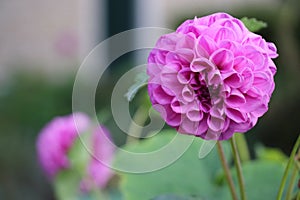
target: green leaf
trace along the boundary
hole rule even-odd
[[[80,183],[82,179],[86,176],[87,171],[87,167],[91,157],[90,153],[86,147],[91,147],[91,137],[92,131],[86,131],[80,135],[80,138],[77,138],[72,147],[68,152],[68,156],[70,163],[70,168],[60,171],[55,178],[54,185],[56,195],[58,200],[86,200],[103,199],[107,199],[104,193],[99,189],[93,189],[87,193],[83,193],[80,189]]]
[[[116,188],[112,188],[108,190],[108,197],[106,197],[110,200],[123,200],[123,198],[121,192]]]
[[[267,27],[267,23],[264,22],[256,19],[257,18],[251,18],[243,17],[241,20],[248,29],[249,31],[253,32],[257,32],[263,28],[266,28]]]
[[[242,170],[245,181],[246,195],[248,200],[257,199],[272,200],[276,199],[277,191],[279,187],[283,172],[284,172],[284,165],[277,162],[258,160],[250,162],[247,162],[242,165]],[[233,168],[231,171],[234,179],[237,190],[239,193],[237,181],[236,170]],[[232,199],[228,189],[226,189],[226,193],[224,199]]]
[[[124,195],[124,199],[129,200],[152,199],[160,195],[164,195],[169,194],[185,196],[195,196],[200,197],[197,199],[224,199],[218,194],[223,190],[217,182],[217,175],[221,169],[221,165],[216,151],[215,149],[206,157],[200,160],[198,157],[200,147],[203,142],[200,138],[195,138],[192,144],[180,158],[172,164],[162,169],[152,172],[142,174],[120,173],[121,181],[121,191]],[[153,137],[142,141],[126,145],[124,149],[133,152],[149,152],[162,147],[172,139],[176,133],[175,131],[163,131]],[[228,158],[230,157],[229,145],[225,141],[224,143],[225,152]],[[127,158],[122,158],[122,154],[116,156],[116,162],[123,160]],[[131,163],[137,163],[133,160],[127,160]],[[186,137],[194,137],[192,136],[183,136]]]
[[[183,199],[195,197],[200,200],[202,199],[217,200],[228,200],[232,199],[224,175],[219,158],[215,149],[206,157],[200,160],[198,158],[198,153],[203,140],[196,138],[185,153],[174,163],[158,171],[143,174],[121,173],[119,174],[121,178],[120,188],[125,200],[154,199],[154,200],[173,199]],[[245,162],[242,167],[245,180],[247,199],[260,199],[271,200],[275,199],[276,195],[284,169],[284,165],[280,162],[269,160],[262,160],[258,160]],[[163,146],[174,137],[175,131],[163,131],[152,138],[138,142],[129,144],[125,146],[125,150],[136,152],[145,152],[152,151]],[[223,145],[228,162],[230,160],[230,149],[228,143],[224,140]],[[236,188],[239,187],[237,183],[236,170],[233,168],[231,169]],[[126,159],[121,156],[117,157],[118,161]],[[127,162],[136,163],[134,160],[127,160]]]
[[[127,93],[125,94],[125,98],[126,97],[128,101],[132,101],[132,100],[140,89],[147,84],[148,79],[148,75],[146,74],[146,70],[144,70],[138,74],[137,75],[135,78],[135,83],[129,88]]]
[[[80,178],[79,174],[75,173],[77,172],[71,169],[67,169],[69,170],[64,170],[60,172],[59,173],[55,178],[54,184],[54,188],[56,196],[58,200],[78,200],[79,198],[79,186]]]
[[[108,122],[111,117],[110,109],[107,108],[103,108],[99,111],[97,111],[97,119],[95,119],[95,121],[101,123],[99,124],[104,124]]]
[[[204,198],[200,198],[195,196],[182,196],[170,194],[165,194],[167,195],[161,195],[154,198],[151,200],[201,200]]]
[[[69,151],[68,153],[68,157],[70,161],[72,169],[82,176],[84,176],[86,172],[86,168],[91,158],[91,157],[90,153],[86,147],[91,147],[91,132],[93,131],[88,131],[83,133],[81,133],[79,138],[76,139],[73,146]]]
[[[55,192],[57,199],[62,200],[80,200],[85,198],[80,192],[80,182],[82,178],[86,172],[86,167],[89,160],[90,156],[86,149],[84,147],[81,140],[77,139],[74,143],[73,147],[72,147],[68,153],[68,159],[69,157],[71,167],[67,169],[60,171],[55,178],[54,182],[54,186]],[[81,135],[81,139],[86,142],[90,135],[89,133],[85,133]]]
[[[277,162],[282,163],[282,164],[287,162],[288,161],[288,157],[279,149],[275,148],[269,148],[262,146],[258,146],[255,151],[258,159],[263,160],[273,161]]]
[[[253,161],[255,162],[250,162],[244,165],[243,170],[244,175],[245,179],[246,188],[248,188],[248,191],[246,191],[248,199],[260,199],[263,197],[264,200],[272,200],[276,199],[277,191],[279,187],[283,172],[284,172],[284,165],[281,164],[276,162],[260,161]]]

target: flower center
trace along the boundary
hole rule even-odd
[[[207,86],[205,82],[202,78],[200,74],[195,72],[194,77],[190,84],[193,89],[195,93],[197,98],[200,102],[205,111],[209,111],[211,107],[211,98],[208,87]]]

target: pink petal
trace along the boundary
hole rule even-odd
[[[195,132],[198,128],[198,122],[195,122],[190,120],[186,117],[185,117],[180,125],[179,130],[180,131],[187,133],[191,133]]]
[[[233,90],[232,90],[229,97],[227,98],[226,99],[226,103],[229,107],[234,108],[238,108],[242,105],[240,104],[245,104],[246,102],[246,100],[244,96],[239,90],[235,89]]]
[[[207,120],[208,127],[212,130],[216,132],[222,133],[221,132],[222,128],[223,130],[224,124],[224,119],[220,118],[218,118],[210,116]]]
[[[201,37],[200,37],[197,42],[198,42],[196,46],[196,50],[199,56],[200,54],[200,56],[211,55],[217,48],[217,46],[214,40],[211,38],[205,35]]]
[[[198,110],[191,110],[186,113],[186,114],[189,120],[196,122],[199,122],[203,117],[203,112]]]
[[[221,41],[226,40],[230,40],[235,41],[236,39],[236,35],[233,31],[233,30],[230,29],[225,27],[221,27],[216,30],[218,30],[214,37],[215,41],[217,41],[218,44]]]
[[[257,49],[252,46],[246,46],[244,52],[245,52],[245,56],[249,59],[254,63],[255,69],[259,70],[260,68],[261,70],[264,65],[266,61],[266,60],[262,53],[257,50]]]
[[[196,72],[210,71],[211,70],[215,68],[214,64],[212,62],[205,58],[199,58],[195,59],[191,62],[190,67],[191,71]]]
[[[238,72],[242,72],[245,68],[249,68],[253,70],[254,68],[254,64],[251,60],[244,56],[237,56],[239,57],[235,57],[234,60],[234,69]]]
[[[226,112],[227,117],[234,121],[234,122],[239,123],[245,122],[247,118],[246,119],[246,115],[242,112],[236,109],[228,108],[227,107]]]
[[[224,81],[224,83],[232,87],[233,88],[240,88],[238,87],[242,86],[243,82],[242,80],[243,80],[240,74],[236,73],[232,73],[231,75],[227,77]]]
[[[153,96],[157,103],[162,104],[162,105],[169,104],[170,102],[173,98],[174,97],[167,95],[169,94],[166,94],[164,90],[163,90],[160,86],[156,88],[153,92]]]
[[[210,56],[210,60],[215,63],[216,66],[221,70],[228,70],[232,68],[233,66],[233,62],[234,56],[232,52],[226,49],[222,48],[223,49],[218,49],[217,51],[213,52],[214,53]]]
[[[194,95],[194,91],[186,85],[186,87],[185,85],[182,91],[182,96],[185,101],[189,102],[193,101],[195,97]]]
[[[193,77],[193,73],[191,72],[189,68],[185,68],[181,69],[178,73],[177,76],[178,81],[182,84],[186,84],[190,82]]]

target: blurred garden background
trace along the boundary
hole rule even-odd
[[[141,27],[160,27],[173,29],[184,20],[220,11],[226,12],[238,18],[246,16],[253,17],[267,22],[268,27],[259,32],[268,41],[274,42],[278,48],[279,56],[275,61],[278,69],[275,79],[276,89],[272,98],[268,113],[262,117],[256,127],[246,134],[250,147],[261,143],[267,146],[282,149],[287,155],[291,150],[292,146],[300,130],[300,15],[300,1],[296,0],[207,0],[148,0],[144,1],[136,0],[62,0],[58,1],[16,0],[0,0],[0,199],[20,199],[27,200],[43,199],[47,200],[54,199],[53,191],[49,182],[43,174],[37,161],[35,144],[37,135],[46,122],[58,115],[65,115],[72,112],[72,90],[77,70],[84,58],[98,43],[115,34],[129,29]],[[96,98],[96,109],[106,115],[105,125],[110,129],[116,143],[121,145],[126,137],[125,133],[118,129],[110,114],[110,96],[114,85],[121,76],[138,62],[147,63],[138,58],[139,52],[132,52],[121,57],[110,65],[97,91]],[[132,103],[132,110],[138,102],[137,100]],[[112,53],[107,49],[107,54]]]

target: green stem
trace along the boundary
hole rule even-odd
[[[295,157],[294,161],[295,167],[297,171],[300,171],[300,151],[298,151],[297,155]]]
[[[219,156],[224,170],[225,174],[229,187],[232,197],[233,200],[238,200],[237,193],[236,193],[232,177],[227,163],[226,160],[225,156],[224,151],[223,149],[220,141],[217,141],[217,144]]]
[[[126,143],[129,143],[135,140],[141,136],[141,134],[143,127],[142,127],[149,116],[146,114],[144,114],[148,111],[142,106],[141,105],[135,113],[129,128],[128,131],[131,134],[129,135],[128,135]]]
[[[246,139],[244,134],[235,134],[235,137],[238,150],[240,157],[240,159],[242,163],[250,160],[250,155],[249,150]]]
[[[277,200],[281,200],[284,189],[284,187],[286,183],[288,175],[288,172],[290,168],[291,168],[294,161],[295,156],[297,151],[300,144],[300,135],[299,135],[295,144],[293,148],[287,165],[285,169],[285,170],[280,186],[277,197]]]
[[[300,171],[300,164],[298,160],[296,163],[295,161],[295,166],[298,171]]]
[[[239,183],[241,199],[244,200],[248,199],[246,197],[245,188],[244,179],[242,174],[242,170],[241,163],[237,147],[235,139],[235,136],[233,136],[230,140],[232,150],[234,159],[235,165],[237,171],[238,183]]]
[[[293,169],[289,184],[288,185],[287,194],[285,200],[290,200],[292,196],[293,191],[295,182],[297,175],[297,168],[295,167],[293,167]]]
[[[300,200],[300,191],[297,192],[296,200]]]

